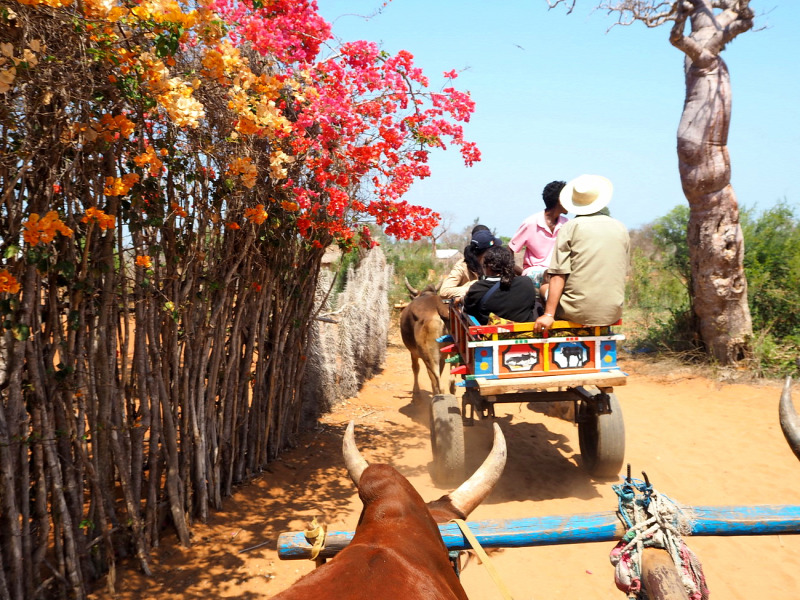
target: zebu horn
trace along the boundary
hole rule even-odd
[[[780,424],[785,437],[795,455],[800,459],[800,420],[792,402],[791,395],[791,377],[787,377],[785,383],[781,397],[779,408]]]
[[[483,463],[474,474],[457,489],[449,495],[452,505],[466,517],[487,497],[499,480],[505,466],[507,454],[505,439],[498,424],[494,422],[494,437],[492,449]]]
[[[412,287],[407,278],[408,277],[404,277],[404,282],[406,287],[412,296],[413,297],[419,296],[420,291]]]
[[[368,465],[367,461],[363,457],[357,447],[354,438],[354,421],[350,421],[345,433],[343,441],[343,455],[346,467],[350,477],[356,486],[358,486],[361,476]]]

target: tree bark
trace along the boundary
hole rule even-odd
[[[686,98],[677,136],[677,146],[682,187],[690,206],[688,238],[692,275],[693,307],[698,325],[698,332],[709,353],[722,364],[734,363],[746,357],[752,326],[747,299],[747,284],[743,268],[744,246],[736,197],[730,182],[731,169],[727,143],[731,111],[730,79],[726,64],[719,55],[725,44],[738,34],[752,27],[752,14],[743,1],[744,9],[727,10],[715,17],[707,0],[697,0],[690,11],[679,11],[670,38],[671,43],[686,54]],[[684,37],[683,30],[688,16],[691,24],[691,35]]]

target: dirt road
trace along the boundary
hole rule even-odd
[[[389,462],[405,474],[427,501],[445,492],[431,483],[427,415],[411,406],[412,377],[407,352],[396,341],[390,347],[384,373],[367,383],[361,393],[327,416],[318,431],[305,437],[301,445],[274,463],[268,473],[242,487],[206,525],[195,524],[193,547],[183,550],[167,540],[154,555],[155,577],[147,581],[133,570],[120,571],[117,598],[175,600],[218,598],[260,599],[270,597],[314,567],[311,562],[279,562],[274,545],[280,532],[303,529],[314,515],[322,516],[331,530],[354,530],[361,506],[341,463],[341,436],[349,419],[356,419],[356,439],[369,462]],[[628,385],[617,389],[626,422],[627,459],[636,475],[645,470],[656,489],[687,505],[800,504],[800,465],[782,437],[777,415],[780,390],[776,385],[724,385],[681,369],[658,373],[643,363],[622,360],[622,368],[630,374]],[[499,405],[498,418],[507,439],[510,457],[500,485],[470,519],[477,520],[613,511],[617,503],[610,481],[593,481],[580,466],[577,428],[569,422],[535,412],[525,405]],[[686,540],[702,561],[713,599],[786,600],[800,599],[800,534],[758,537],[695,537]],[[609,599],[626,597],[615,588],[608,556],[613,543],[599,543],[502,550],[491,553],[498,570],[517,600],[550,598]],[[473,562],[461,576],[469,597],[478,600],[500,598],[486,570]],[[467,464],[478,465],[491,444],[489,424],[483,422],[467,432]],[[794,390],[795,403],[800,405],[800,387]]]

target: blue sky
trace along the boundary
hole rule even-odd
[[[649,30],[641,24],[609,29],[616,19],[594,9],[597,0],[580,0],[571,16],[562,8],[548,10],[546,0],[451,1],[447,0],[392,0],[380,14],[368,19],[382,3],[374,0],[318,0],[321,15],[333,24],[334,35],[345,41],[364,39],[379,42],[386,51],[408,50],[430,78],[434,90],[444,85],[443,71],[460,70],[457,88],[470,91],[478,106],[465,134],[481,148],[483,160],[472,168],[465,168],[456,149],[436,153],[431,159],[432,177],[415,184],[405,199],[448,215],[452,232],[468,226],[477,218],[501,235],[512,235],[521,220],[542,208],[541,189],[548,181],[590,173],[608,176],[616,186],[611,213],[631,228],[642,226],[684,202],[677,168],[676,133],[684,98],[683,55],[668,43],[669,26]],[[740,35],[723,53],[732,77],[733,113],[729,142],[732,165],[732,180],[740,205],[764,209],[785,198],[800,210],[800,34],[800,0],[752,0],[758,30]]]

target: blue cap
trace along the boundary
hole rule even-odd
[[[491,231],[487,230],[481,230],[472,234],[471,242],[471,246],[479,251],[487,249],[493,246],[502,246],[502,241],[493,235]]]

